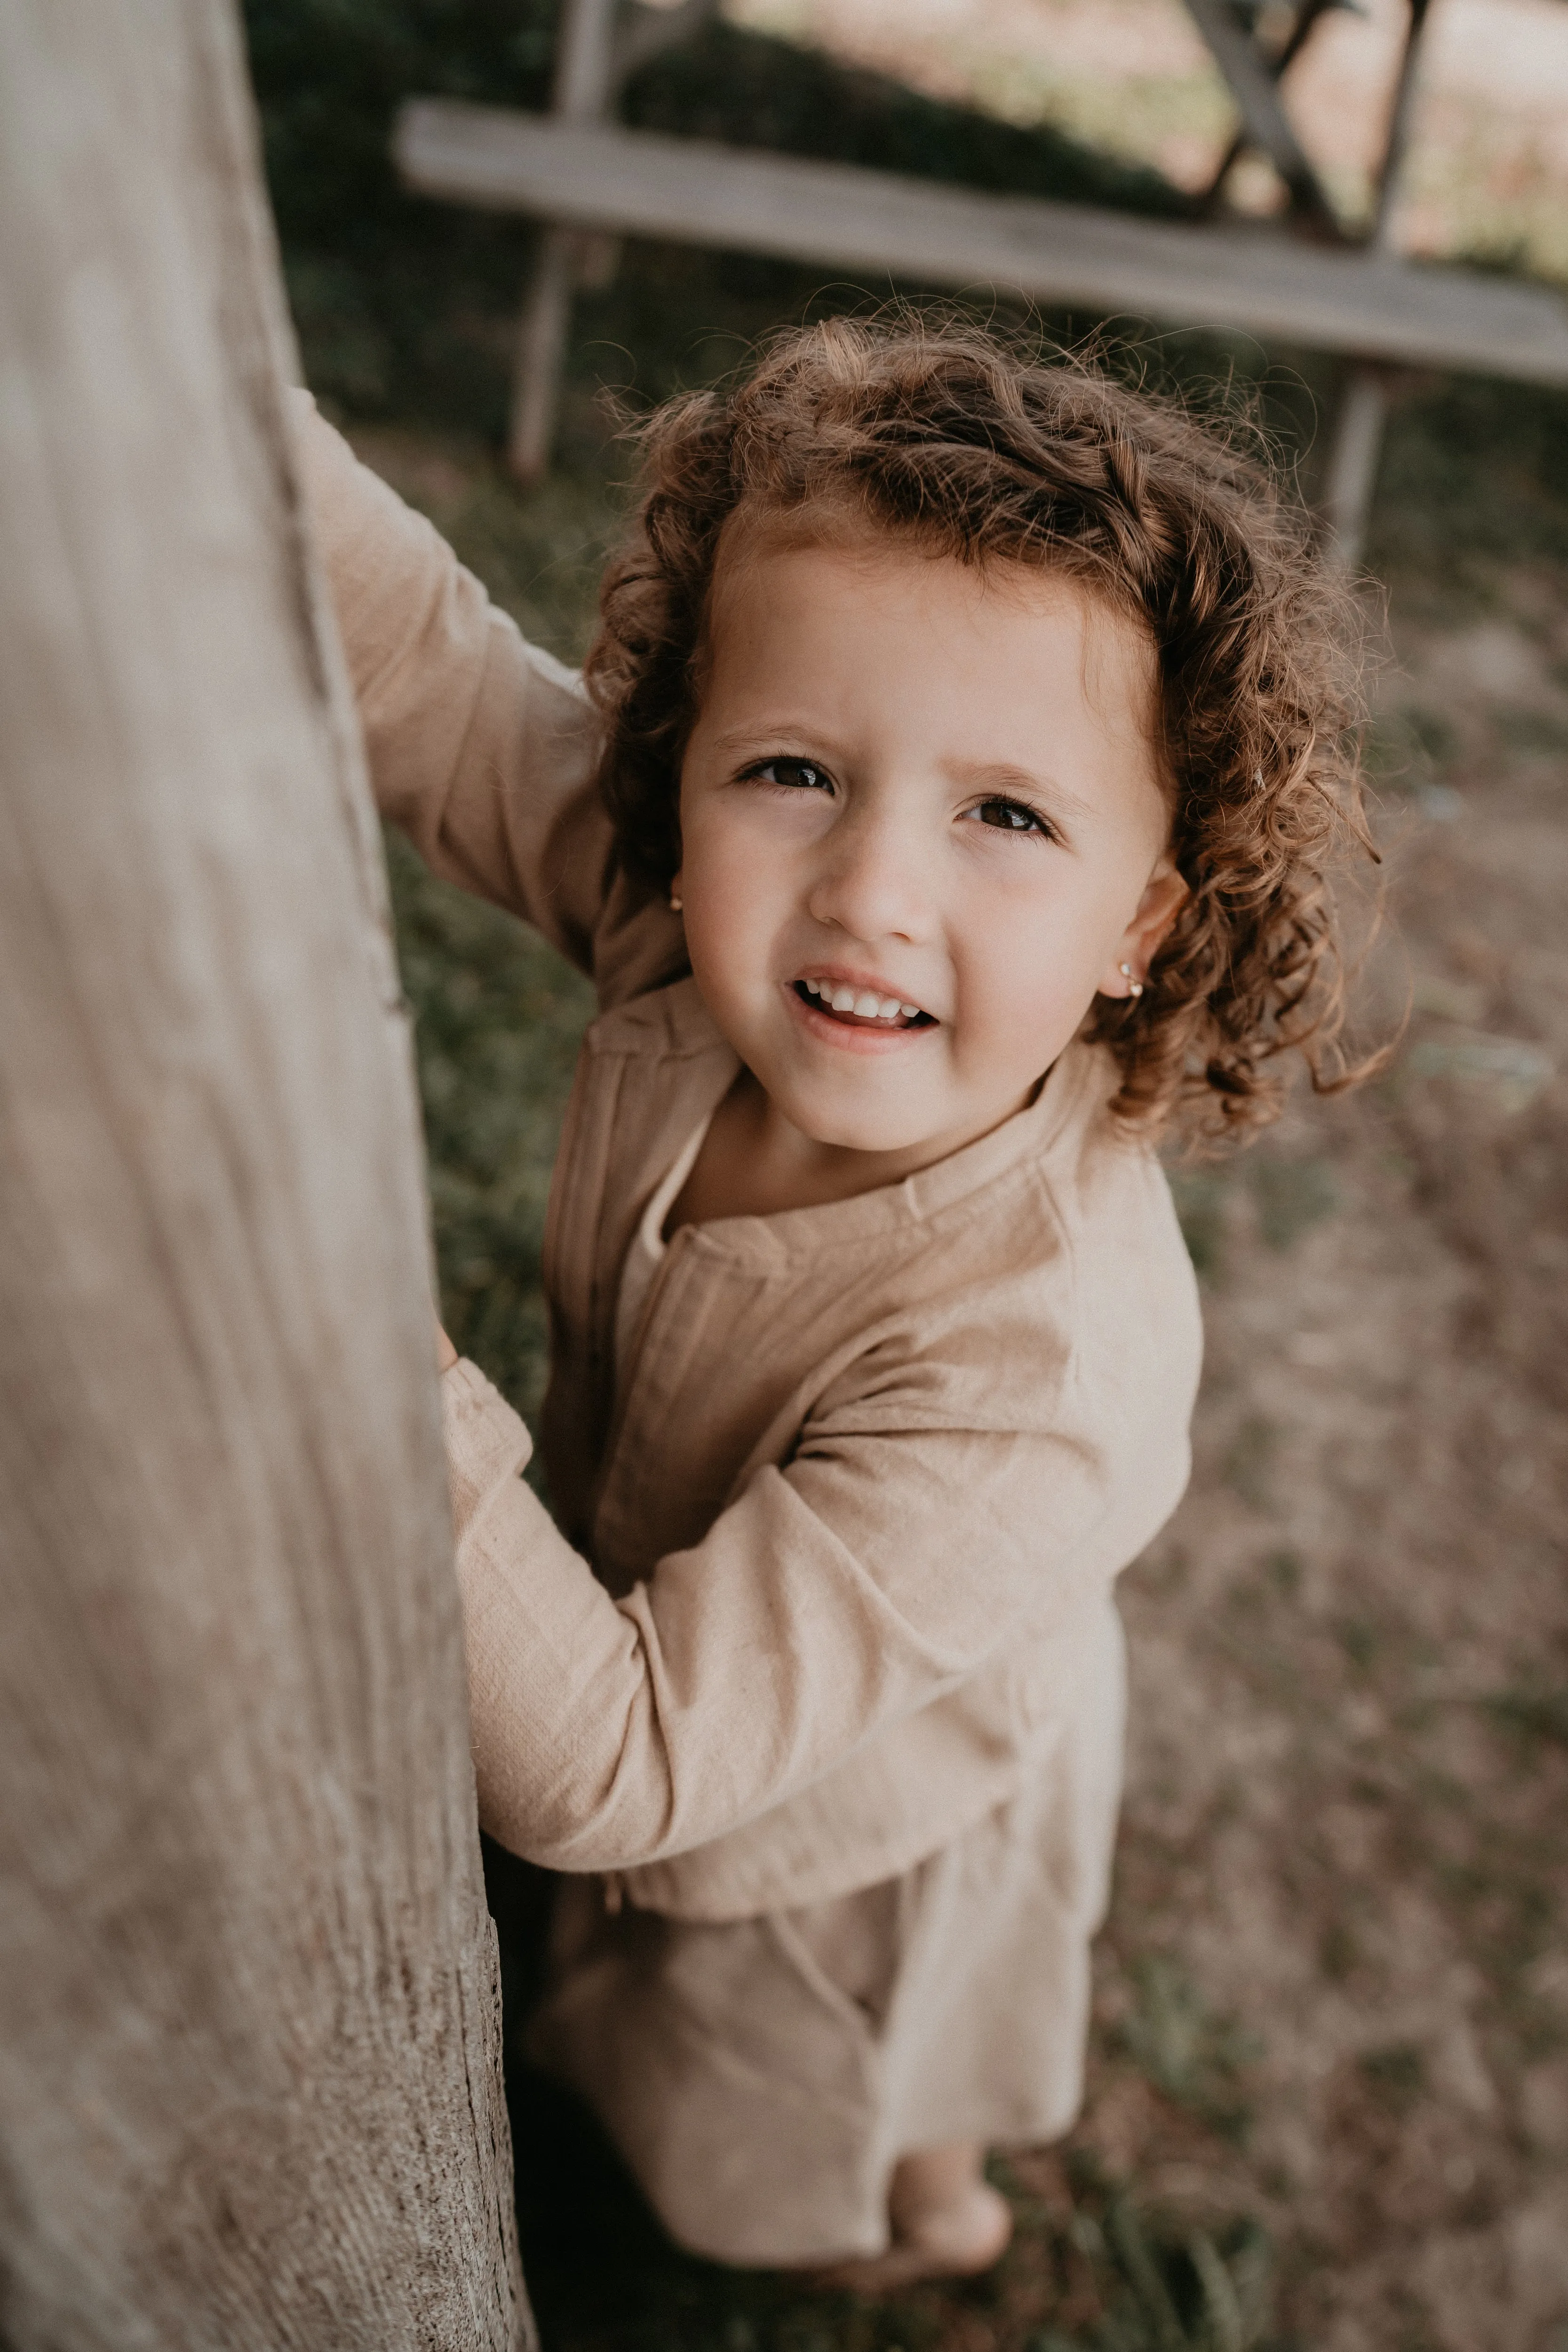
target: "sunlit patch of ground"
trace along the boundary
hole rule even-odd
[[[1236,130],[1236,112],[1183,0],[726,0],[725,14],[735,23],[822,47],[837,56],[1017,122],[1049,121],[1131,162],[1152,163],[1184,188],[1206,187]],[[1558,0],[1435,0],[1425,39],[1397,242],[1412,254],[1507,257],[1544,274],[1568,278],[1568,12]],[[1367,217],[1407,15],[1405,0],[1362,0],[1356,10],[1334,10],[1321,21],[1285,83],[1288,110],[1304,145],[1349,221]],[[1229,194],[1243,210],[1269,210],[1283,195],[1271,173],[1251,162],[1239,169]]]

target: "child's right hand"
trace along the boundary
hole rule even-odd
[[[438,1370],[442,1374],[459,1360],[458,1351],[437,1319],[437,1328]]]

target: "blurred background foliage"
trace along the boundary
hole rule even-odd
[[[536,241],[531,223],[418,198],[399,187],[387,153],[392,118],[403,98],[426,93],[532,109],[548,104],[555,14],[552,0],[245,0],[245,15],[284,267],[310,383],[342,415],[447,428],[497,446],[503,429],[515,320]],[[1152,216],[1181,217],[1193,201],[1153,169],[1107,155],[1049,124],[1026,125],[927,96],[805,47],[718,21],[644,67],[623,91],[619,111],[634,126],[837,160],[999,192],[1082,201]],[[884,300],[890,286],[824,284],[818,273],[780,261],[629,240],[612,284],[579,296],[558,475],[566,482],[602,483],[615,463],[596,392],[612,386],[635,408],[730,370],[755,339],[781,322]],[[1473,574],[1500,555],[1568,553],[1568,425],[1552,393],[1476,380],[1412,378],[1388,441],[1373,568],[1417,569],[1433,562]],[[1121,320],[1111,329],[1118,363],[1232,409],[1254,404],[1288,462],[1310,454],[1333,390],[1333,370],[1318,356],[1233,336],[1155,331]],[[1060,313],[1040,321],[1047,333],[1073,341],[1105,331],[1100,319]]]
[[[359,414],[393,414],[500,434],[504,410],[510,325],[534,243],[529,224],[411,197],[399,188],[386,152],[392,116],[401,99],[417,92],[537,110],[548,104],[555,11],[549,0],[247,0],[246,19],[285,267],[312,383]],[[1080,200],[1151,214],[1180,214],[1188,202],[1156,172],[1116,162],[1048,127],[1026,128],[937,100],[789,43],[715,22],[636,74],[623,94],[622,116],[637,127],[843,161],[999,191]],[[750,336],[798,311],[816,288],[808,274],[757,259],[686,255],[635,263],[607,294],[586,302],[579,347],[603,337],[637,354],[635,382],[651,398],[669,390],[711,329]]]

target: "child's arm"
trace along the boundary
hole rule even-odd
[[[1005,1651],[1022,1627],[1045,1628],[1090,1598],[1086,1564],[1108,1502],[1105,1455],[1092,1430],[1076,1425],[1069,1396],[1050,1433],[942,1426],[940,1369],[922,1361],[903,1384],[881,1364],[873,1399],[848,1393],[818,1410],[787,1469],[763,1468],[696,1547],[664,1558],[650,1581],[614,1602],[518,1476],[530,1454],[527,1430],[473,1365],[462,1361],[442,1381],[469,1673],[472,1734],[482,1825],[513,1851],[558,1869],[615,1871],[684,1852],[729,1832],[829,1771],[882,1728],[917,1711]]]
[[[303,392],[289,394],[312,533],[323,561],[364,735],[372,783],[380,811],[405,830],[433,870],[526,919],[584,969],[593,970],[612,846],[609,824],[595,790],[601,730],[577,678],[550,656],[529,645],[430,525],[359,461]]]

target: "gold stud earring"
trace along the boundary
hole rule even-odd
[[[1119,968],[1122,975],[1129,982],[1128,994],[1131,999],[1137,1000],[1144,992],[1144,983],[1133,978],[1130,964],[1124,961],[1120,964]]]
[[[682,911],[683,904],[683,898],[672,892],[669,897],[668,904],[671,910],[677,912]]]

